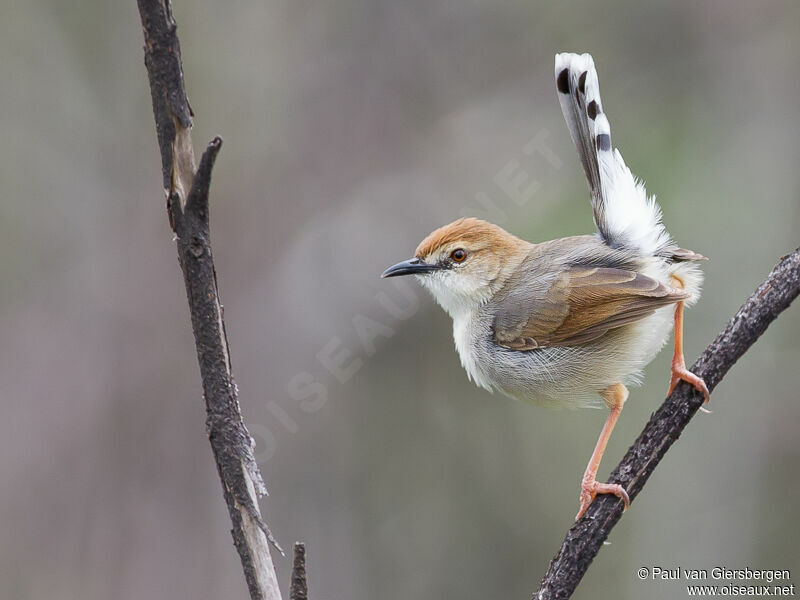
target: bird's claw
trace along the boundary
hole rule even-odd
[[[601,483],[594,480],[588,481],[584,480],[581,487],[580,502],[580,508],[576,517],[576,521],[582,517],[598,493],[599,494],[612,494],[623,500],[625,505],[624,510],[628,509],[630,505],[630,499],[628,494],[624,488],[619,484]]]
[[[669,396],[680,381],[684,381],[692,385],[695,389],[703,394],[704,398],[704,404],[708,404],[710,397],[709,391],[703,379],[688,370],[682,361],[673,361],[672,368],[672,372],[669,389],[667,395]],[[702,412],[711,412],[704,408]]]

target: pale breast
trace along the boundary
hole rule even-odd
[[[607,386],[620,381],[629,386],[640,382],[642,370],[666,342],[671,328],[672,307],[668,306],[658,310],[651,316],[633,324],[612,330],[600,339],[584,345],[571,347],[549,347],[526,351],[519,351],[501,347],[494,342],[491,330],[491,313],[480,311],[454,319],[454,340],[462,365],[473,382],[490,391],[497,390],[515,399],[543,406],[573,408],[603,405],[599,392]]]
[[[489,340],[489,332],[479,313],[475,312],[465,312],[453,317],[453,335],[455,344],[461,363],[469,378],[482,388],[493,391],[494,385],[490,376],[484,368],[491,358],[481,351],[482,340]]]

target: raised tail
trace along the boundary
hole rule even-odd
[[[673,244],[661,221],[661,211],[654,198],[648,196],[643,183],[632,175],[618,150],[612,148],[610,126],[600,98],[598,77],[591,54],[560,53],[555,56],[555,75],[559,100],[572,138],[576,146],[588,181],[595,223],[600,235],[609,246],[629,249],[647,256],[669,254]]]

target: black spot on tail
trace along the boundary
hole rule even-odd
[[[598,113],[603,112],[599,108],[596,101],[592,100],[587,107],[588,116],[593,120],[595,119]]]
[[[598,150],[602,151],[606,151],[610,150],[611,146],[610,135],[608,134],[599,134],[596,138],[596,146]]]
[[[578,88],[581,94],[585,94],[585,83],[587,75],[586,71],[580,75],[578,84]]]
[[[569,80],[568,82],[569,74],[569,69],[563,69],[559,74],[557,78],[557,88],[560,93],[567,94],[569,93]]]

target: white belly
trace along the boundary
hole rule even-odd
[[[453,320],[454,341],[462,364],[470,379],[479,386],[491,391],[496,389],[513,398],[539,405],[571,408],[603,405],[599,392],[615,382],[634,385],[640,382],[643,368],[652,360],[667,340],[671,329],[673,307],[667,306],[639,322],[613,330],[600,340],[576,347],[554,347],[522,352],[502,348],[496,345],[492,336],[490,316],[481,314],[461,315]]]

